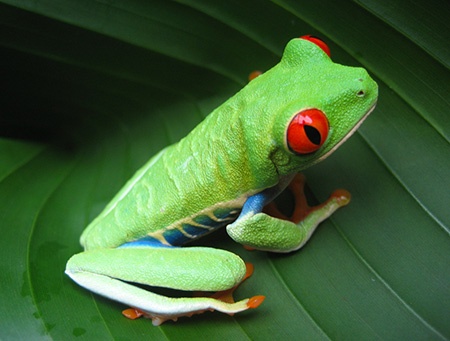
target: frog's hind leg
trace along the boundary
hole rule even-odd
[[[223,291],[234,287],[242,281],[247,271],[244,263],[239,257],[228,251],[201,247],[174,248],[128,247],[113,249],[98,249],[86,251],[72,257],[67,264],[66,273],[78,284],[96,293],[135,308],[137,313],[142,313],[153,320],[153,325],[158,325],[169,319],[175,320],[182,316],[189,316],[209,310],[215,310],[229,314],[233,314],[238,312],[257,307],[264,298],[257,296],[234,303],[225,302],[221,298],[209,297],[183,297],[175,298],[159,295],[132,284],[134,283],[190,291]]]

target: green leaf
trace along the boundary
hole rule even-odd
[[[201,339],[394,339],[437,340],[450,338],[450,209],[450,147],[450,91],[449,6],[444,0],[418,1],[272,1],[174,1],[0,0],[1,91],[0,136],[0,266],[1,280],[0,339]],[[163,147],[180,139],[214,108],[245,85],[247,74],[256,69],[265,70],[276,63],[287,40],[305,34],[316,34],[328,42],[335,62],[366,67],[381,86],[378,107],[355,135],[330,158],[306,172],[313,200],[322,201],[337,186],[352,192],[352,203],[324,222],[307,246],[297,253],[282,256],[242,250],[221,231],[199,242],[231,250],[255,265],[255,274],[236,291],[240,298],[262,293],[268,297],[260,308],[231,317],[217,313],[207,313],[154,327],[145,319],[130,321],[120,315],[123,306],[84,291],[63,274],[68,257],[82,249],[77,242],[81,232],[140,165]]]

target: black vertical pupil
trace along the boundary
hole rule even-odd
[[[306,125],[305,124],[304,129],[305,133],[308,138],[313,144],[320,145],[321,141],[321,136],[318,130],[312,126]]]

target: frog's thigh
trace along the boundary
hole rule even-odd
[[[98,249],[77,254],[69,260],[66,269],[70,277],[76,277],[77,273],[101,275],[125,281],[160,287],[165,287],[182,290],[193,291],[218,291],[228,289],[238,284],[244,276],[246,271],[245,264],[239,256],[224,250],[202,247],[172,248],[161,247],[157,248],[149,247],[127,247],[129,248],[105,249]]]
[[[258,297],[231,303],[208,297],[192,297],[170,298],[150,292],[127,282],[132,282],[185,290],[215,291],[228,289],[238,284],[247,272],[244,262],[237,256],[227,251],[208,248],[158,248],[140,247],[136,248],[102,249],[83,252],[72,257],[67,264],[66,273],[78,284],[96,293],[140,310],[153,320],[153,325],[158,325],[169,319],[176,319],[181,316],[188,316],[208,310],[215,310],[230,314],[236,313],[259,305],[262,299]]]

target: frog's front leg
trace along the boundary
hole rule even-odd
[[[271,197],[272,189],[264,191],[249,198],[245,204],[239,217],[234,223],[227,226],[227,232],[234,240],[244,245],[254,249],[285,253],[297,250],[303,246],[309,239],[319,224],[331,215],[339,208],[348,204],[350,200],[350,194],[344,190],[338,190],[333,193],[327,201],[320,205],[313,207],[308,206],[303,192],[305,179],[303,175],[297,174],[293,179],[289,186],[296,199],[296,206],[290,218],[286,217],[273,206],[268,206],[268,214],[261,212]]]
[[[215,310],[230,314],[257,307],[265,297],[258,296],[231,303],[211,297],[193,297],[171,298],[156,294],[131,284],[135,283],[158,287],[165,287],[179,290],[194,291],[220,291],[229,289],[239,284],[246,274],[246,267],[241,258],[230,252],[217,249],[202,247],[189,247],[183,248],[138,246],[112,249],[98,249],[86,251],[73,256],[67,264],[66,273],[78,284],[96,293],[135,308],[142,312],[147,317],[152,318],[154,325],[158,325],[169,319],[175,320],[181,316],[189,316],[209,310]]]

